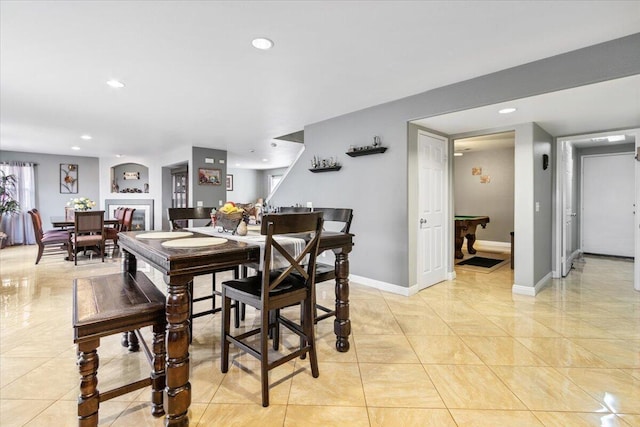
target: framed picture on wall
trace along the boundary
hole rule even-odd
[[[226,190],[229,191],[233,191],[233,175],[231,174],[227,174],[226,177]]]
[[[221,185],[221,170],[217,169],[213,169],[199,168],[198,173],[198,179],[199,185]]]
[[[60,164],[60,194],[78,194],[78,164]]]

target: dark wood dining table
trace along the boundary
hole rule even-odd
[[[168,239],[150,239],[136,238],[137,235],[146,232],[119,232],[119,243],[124,253],[124,270],[134,273],[137,269],[137,260],[143,261],[162,273],[167,287],[166,314],[167,318],[166,335],[166,375],[167,413],[164,425],[173,427],[190,425],[187,414],[191,401],[191,385],[189,381],[189,332],[190,304],[189,283],[198,275],[210,273],[214,270],[224,267],[255,263],[259,262],[261,246],[229,239],[226,243],[211,246],[188,248],[169,248],[162,246],[162,242]],[[349,350],[349,337],[351,330],[349,315],[349,263],[348,256],[353,246],[354,234],[334,232],[323,232],[320,242],[320,251],[331,250],[335,255],[336,284],[335,289],[335,302],[336,316],[334,322],[337,351],[345,352]],[[195,232],[192,237],[208,238],[209,236]]]
[[[62,216],[51,216],[50,221],[53,227],[65,229],[66,228],[74,227],[75,223],[74,220],[69,220]],[[104,224],[107,225],[117,225],[119,221],[116,219],[106,219],[105,217]]]

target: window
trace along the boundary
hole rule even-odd
[[[269,178],[269,183],[268,194],[272,194],[273,192],[280,182],[283,176],[284,175],[270,175]]]

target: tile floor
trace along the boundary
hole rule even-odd
[[[189,416],[192,426],[333,426],[640,426],[640,293],[632,289],[632,262],[585,256],[566,280],[555,280],[535,298],[511,294],[512,272],[508,265],[488,274],[459,270],[456,281],[443,282],[409,298],[383,292],[353,283],[351,288],[352,348],[347,354],[335,352],[331,320],[318,325],[320,378],[312,379],[307,360],[296,360],[271,371],[271,407],[262,408],[255,360],[236,351],[229,374],[219,373],[219,316],[196,319],[191,356],[192,403]],[[35,267],[35,246],[6,248],[0,251],[1,298],[0,311],[0,422],[1,426],[76,426],[76,401],[78,382],[71,324],[71,278],[120,271],[119,259],[80,261],[78,267],[54,257],[46,257]],[[163,426],[163,420],[151,418],[147,401],[150,392],[145,389],[102,404],[100,426]],[[115,337],[104,339],[99,350],[101,364],[99,386],[104,389],[115,384],[114,380],[145,375],[149,370],[139,354],[128,354]],[[330,282],[319,286],[319,299],[330,303],[334,290]],[[161,286],[163,278],[147,268],[146,272]],[[197,287],[209,285],[204,276],[196,282]]]

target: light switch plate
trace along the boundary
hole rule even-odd
[[[212,158],[205,158],[205,163],[213,164],[216,161]]]
[[[197,201],[197,207],[203,207],[203,201]]]

